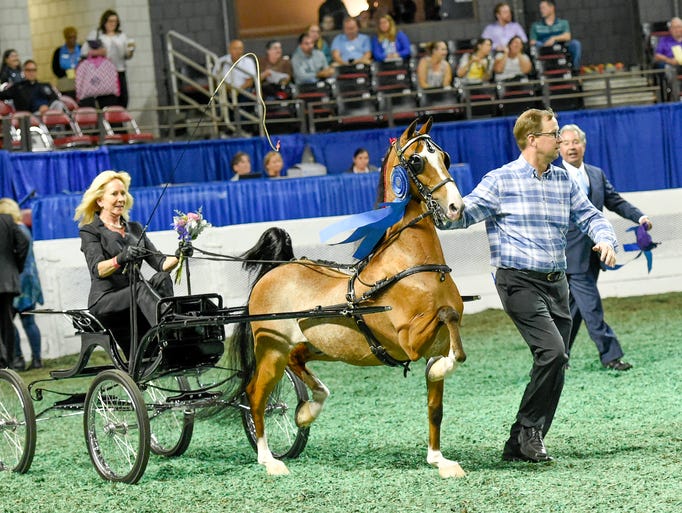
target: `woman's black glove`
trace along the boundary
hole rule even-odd
[[[140,260],[144,258],[146,254],[146,248],[134,245],[128,246],[115,257],[119,265],[124,265],[128,263],[136,260]]]
[[[186,257],[193,257],[193,247],[191,242],[187,241],[181,241],[178,248],[175,253],[175,258]]]

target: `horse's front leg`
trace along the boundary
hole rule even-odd
[[[307,368],[306,363],[315,357],[306,343],[299,343],[294,347],[289,356],[289,367],[308,387],[311,391],[312,399],[299,404],[296,414],[296,423],[298,427],[307,427],[311,425],[321,413],[325,400],[329,397],[330,393],[328,389],[324,384],[314,373]]]
[[[440,434],[443,412],[443,400],[444,380],[432,381],[427,377],[428,410],[429,426],[429,445],[427,455],[427,462],[431,465],[439,468],[439,475],[443,478],[460,477],[464,477],[466,474],[457,461],[448,460],[443,455],[440,449]]]
[[[426,371],[428,381],[442,381],[455,370],[458,364],[466,360],[466,355],[463,349],[459,329],[459,322],[460,316],[458,312],[450,307],[443,307],[438,312],[439,320],[447,327],[449,335],[449,351],[447,356],[434,357],[429,360]]]

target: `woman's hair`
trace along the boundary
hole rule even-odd
[[[355,158],[359,155],[363,153],[367,153],[369,154],[367,149],[360,147],[356,149],[353,155],[353,158]]]
[[[520,115],[516,121],[513,129],[513,133],[518,146],[523,151],[527,145],[527,139],[530,134],[537,133],[542,131],[542,124],[543,120],[550,120],[555,117],[553,110],[549,108],[541,110],[539,109],[531,109],[527,110]]]
[[[438,41],[433,41],[428,43],[425,47],[426,51],[428,55],[432,55],[435,50],[440,43],[442,43],[446,45],[447,48],[447,44],[446,42],[441,40],[436,40]]]
[[[120,17],[117,12],[111,9],[107,9],[102,15],[100,19],[100,23],[98,28],[103,34],[105,31],[105,25],[108,18],[112,16],[117,16],[117,24],[115,30],[116,34],[117,33],[121,32],[120,27]]]
[[[488,38],[481,38],[477,39],[475,44],[475,48],[474,52],[478,51],[481,46],[487,41],[489,41],[492,45],[492,40]]]
[[[2,67],[7,67],[7,63],[6,62],[11,53],[16,53],[16,50],[12,48],[5,50],[5,52],[3,52],[2,63]]]
[[[247,157],[250,161],[250,158],[248,154],[244,152],[238,151],[233,157],[231,161],[231,167],[234,168],[239,162],[243,157]]]
[[[274,157],[279,156],[280,156],[281,159],[281,155],[279,152],[275,151],[269,151],[264,157],[263,164],[264,162],[264,167],[267,168],[267,167],[270,162]]]
[[[301,36],[310,34],[311,28],[315,26],[319,28],[320,36],[314,43],[314,48],[319,49],[317,50],[322,50],[325,42],[322,36],[322,30],[320,25],[316,23],[306,26],[305,32]],[[301,37],[299,39],[299,45],[302,39]]]
[[[132,207],[133,203],[133,198],[129,192],[131,177],[126,171],[120,171],[108,170],[102,172],[96,176],[84,194],[80,204],[76,207],[75,211],[74,220],[78,221],[79,227],[92,222],[95,216],[100,210],[97,201],[103,197],[105,188],[112,180],[117,179],[123,183],[126,193],[126,202],[124,206],[123,217],[127,220],[128,214]]]
[[[386,39],[390,41],[395,41],[396,39],[397,28],[394,20],[389,14],[385,14],[379,18],[377,25],[377,36],[379,41]],[[379,25],[380,21],[384,18],[388,20],[389,24],[389,28],[387,32],[380,32]]]
[[[72,26],[68,26],[63,29],[63,37],[66,39],[70,37],[71,36],[77,36],[77,29]]]
[[[21,221],[21,212],[19,206],[17,202],[10,198],[4,197],[6,198],[0,198],[0,214],[9,214],[17,224]]]
[[[523,44],[523,40],[519,37],[521,36],[515,35],[508,41],[507,46],[509,48],[511,48],[511,43],[515,40],[517,39],[522,42],[522,46]]]

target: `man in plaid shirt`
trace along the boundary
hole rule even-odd
[[[519,116],[512,131],[522,154],[518,159],[486,174],[478,185],[464,200],[465,207],[459,220],[448,224],[448,229],[464,228],[485,220],[491,255],[491,265],[497,268],[495,278],[497,290],[505,311],[509,315],[529,347],[533,356],[533,367],[514,423],[503,451],[503,460],[540,462],[551,460],[544,445],[544,437],[550,428],[563,387],[565,366],[568,360],[567,345],[571,328],[565,252],[567,231],[571,220],[596,243],[592,249],[600,254],[600,260],[610,266],[615,264],[616,237],[613,228],[600,211],[593,206],[577,183],[572,180],[564,169],[550,165],[558,157],[561,140],[558,123],[552,110],[530,109]]]

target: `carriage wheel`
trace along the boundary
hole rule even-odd
[[[194,426],[194,411],[183,408],[179,405],[174,405],[168,401],[168,397],[177,396],[182,392],[190,390],[189,382],[185,376],[163,376],[145,383],[143,394],[149,416],[151,432],[151,451],[155,454],[170,457],[182,455],[190,445]]]
[[[301,428],[296,425],[295,418],[298,404],[308,400],[308,393],[304,383],[287,367],[283,376],[270,395],[266,405],[264,422],[269,447],[274,457],[278,459],[287,458],[295,458],[302,452],[308,442],[309,428]],[[257,451],[255,427],[248,400],[244,394],[242,401],[242,422],[251,446]]]
[[[143,397],[138,387],[129,375],[122,371],[117,369],[103,371],[95,377],[87,393],[84,409],[84,431],[90,457],[98,473],[107,480],[132,484],[137,483],[144,473],[149,458],[150,446],[150,425]]]
[[[11,471],[23,474],[29,470],[35,453],[36,439],[36,417],[31,397],[25,384],[15,371],[8,370],[0,370],[0,471]]]

